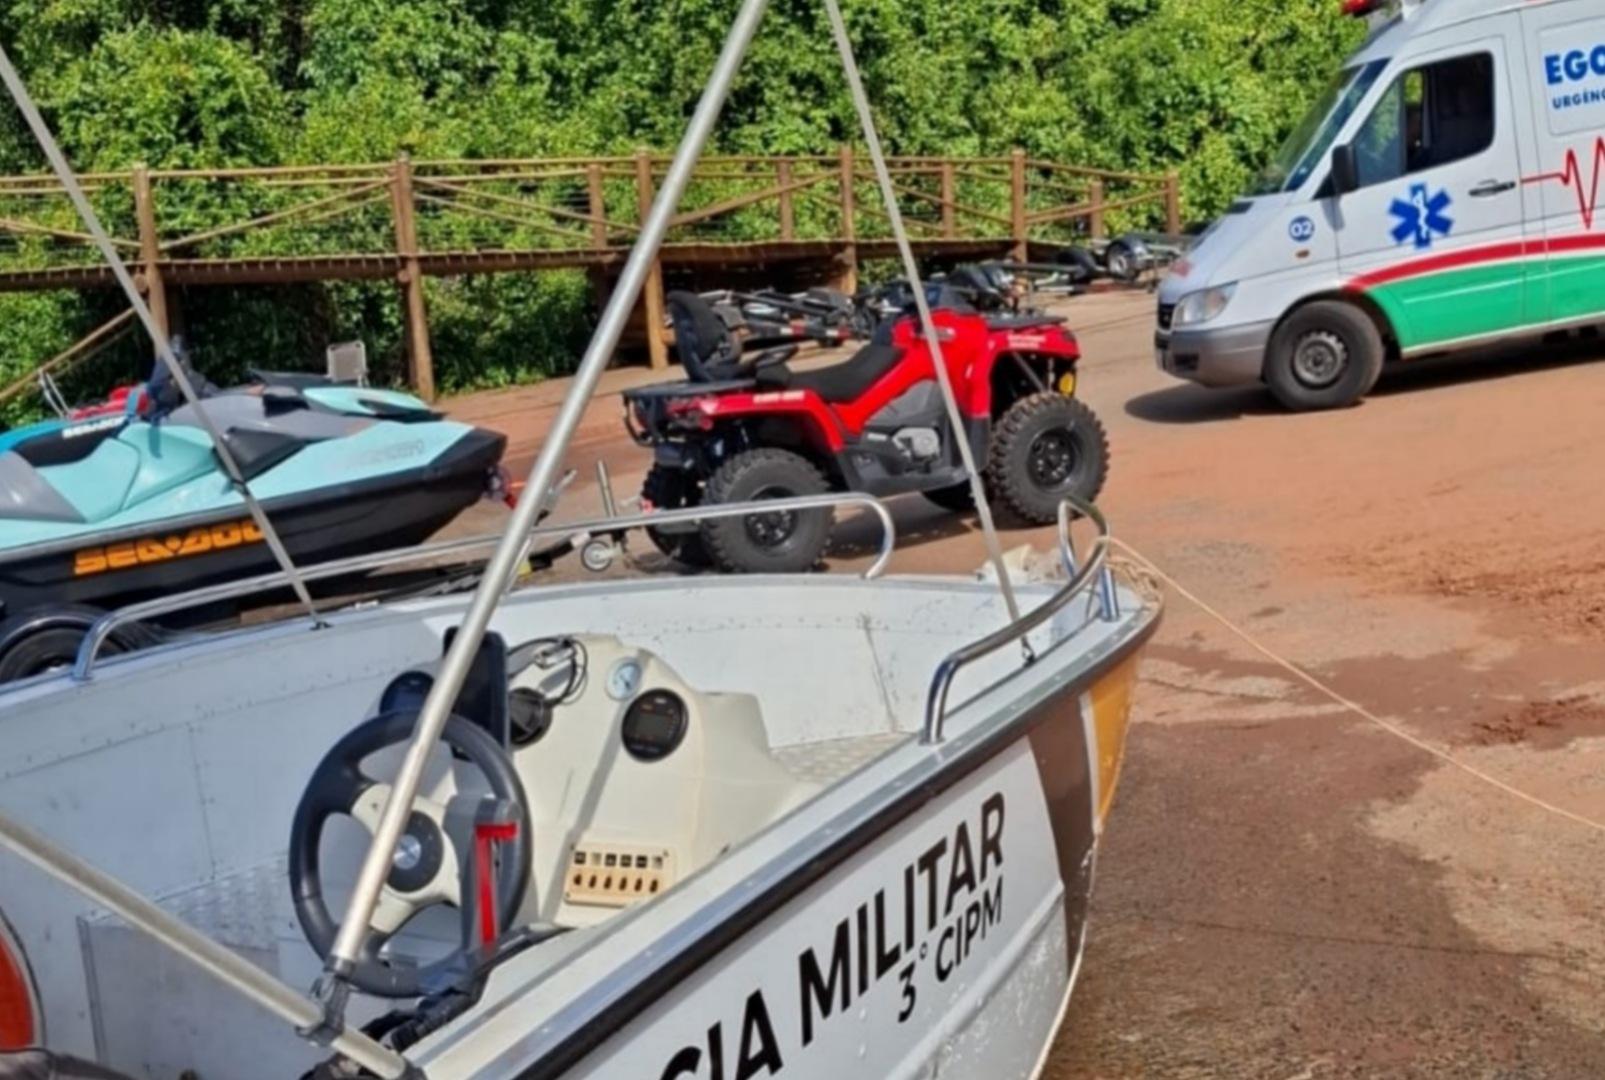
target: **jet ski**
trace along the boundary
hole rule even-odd
[[[274,560],[238,489],[224,471],[204,426],[159,366],[157,376],[142,386],[122,389],[103,402],[59,418],[0,434],[0,620],[69,607],[112,608],[176,590],[186,590],[274,569]],[[202,406],[296,561],[315,562],[422,542],[478,499],[499,491],[505,436],[444,419],[413,395],[305,375],[253,372],[250,384],[226,390],[204,384]]]

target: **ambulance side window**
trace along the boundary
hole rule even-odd
[[[1354,141],[1361,187],[1375,185],[1474,156],[1492,145],[1495,129],[1494,59],[1489,53],[1479,53],[1443,61],[1405,72],[1388,89]]]

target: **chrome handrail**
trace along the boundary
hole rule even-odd
[[[530,531],[529,538],[606,534],[628,530],[747,516],[754,513],[796,512],[845,506],[867,507],[881,519],[882,541],[876,559],[861,575],[865,581],[881,577],[895,550],[896,527],[888,508],[878,498],[855,491],[793,498],[686,508],[538,526]],[[100,649],[115,630],[130,623],[279,589],[289,584],[286,573],[274,572],[129,605],[103,615],[92,624],[81,644],[71,677],[78,682],[89,681]],[[356,556],[300,568],[301,579],[310,582],[493,547],[501,541],[498,534]]]
[[[1104,591],[1100,599],[1103,618],[1111,621],[1117,617],[1112,576],[1106,564],[1111,535],[1107,521],[1095,505],[1067,497],[1060,505],[1058,516],[1060,554],[1071,577],[1069,582],[1040,605],[1010,624],[949,654],[937,668],[928,697],[921,741],[925,746],[942,743],[948,698],[954,678],[961,669],[979,659],[1025,637],[1046,622],[1097,581]],[[1098,535],[1084,564],[1078,567],[1069,531],[1071,511],[1089,519],[1098,529]]]

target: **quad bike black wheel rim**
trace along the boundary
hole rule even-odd
[[[1055,492],[1068,490],[1072,478],[1075,474],[1079,455],[1072,429],[1055,429],[1041,433],[1032,443],[1029,456],[1029,466],[1033,482],[1041,489]]]
[[[1054,522],[1064,497],[1071,495],[1090,501],[1096,498],[1107,475],[1109,459],[1106,435],[1096,415],[1081,400],[1049,391],[1032,395],[1012,403],[993,427],[986,478],[988,491],[1020,519],[1030,524],[1045,525]]]
[[[750,515],[744,519],[746,532],[753,543],[765,548],[774,548],[782,546],[794,535],[797,523],[797,513],[790,511],[778,511],[769,513]],[[754,501],[768,499],[782,499],[795,497],[796,493],[773,486],[762,489],[753,496]]]

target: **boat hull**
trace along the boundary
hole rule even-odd
[[[110,608],[273,570],[278,565],[243,504],[117,533],[87,536],[65,543],[38,545],[0,557],[0,617],[64,605]],[[331,484],[296,496],[264,501],[264,507],[294,561],[305,564],[418,543],[428,538],[487,492],[487,472],[501,459],[505,437],[474,429],[429,465],[348,483]]]
[[[1023,667],[1016,648],[983,658],[957,678],[943,743],[927,746],[917,736],[928,673],[946,653],[1004,615],[996,591],[970,581],[707,578],[576,584],[512,595],[492,626],[508,642],[561,631],[611,637],[662,658],[689,685],[724,701],[760,701],[762,738],[803,790],[777,818],[727,825],[734,838],[655,901],[561,935],[496,967],[478,1006],[406,1052],[429,1078],[851,1076],[1033,1076],[1055,1036],[1084,942],[1096,840],[1118,773],[1136,656],[1159,617],[1124,589],[1117,621],[1077,603],[1032,640],[1037,662]],[[12,752],[0,766],[0,811],[33,823],[294,987],[309,985],[319,970],[288,909],[284,829],[322,753],[371,710],[400,671],[438,661],[443,635],[461,622],[463,598],[438,597],[336,613],[322,630],[297,622],[246,628],[107,659],[87,684],[49,677],[0,692],[0,734]],[[0,853],[0,904],[37,979],[45,1046],[142,1075],[300,1076],[320,1053],[162,948]],[[597,827],[587,815],[612,801],[575,780],[528,787],[551,806],[537,818],[535,898],[524,919],[553,918],[574,837]],[[650,764],[625,775],[617,757],[600,769],[578,756],[574,776],[594,785],[613,775],[637,797]],[[817,763],[855,739],[871,750],[816,781],[795,753]],[[692,812],[658,799],[637,828],[646,840]],[[708,718],[708,744],[729,746],[736,730]],[[555,734],[525,752],[568,761]],[[389,1004],[358,1000],[351,1019],[364,1023]],[[590,717],[570,731],[614,732]],[[1031,586],[1021,599],[1041,602],[1049,590]]]
[[[1052,691],[1022,716],[955,744],[938,768],[907,784],[877,813],[845,824],[816,819],[814,830],[830,839],[796,869],[718,919],[703,922],[688,948],[619,995],[570,1038],[531,1061],[521,1047],[503,1057],[479,1057],[469,1048],[472,1030],[425,1065],[431,1078],[514,1076],[527,1080],[638,1076],[682,1080],[782,1075],[829,1080],[947,1075],[1005,1080],[1038,1076],[1064,1017],[1085,942],[1097,844],[1119,778],[1140,647],[1157,626],[1157,615],[1091,672]]]

